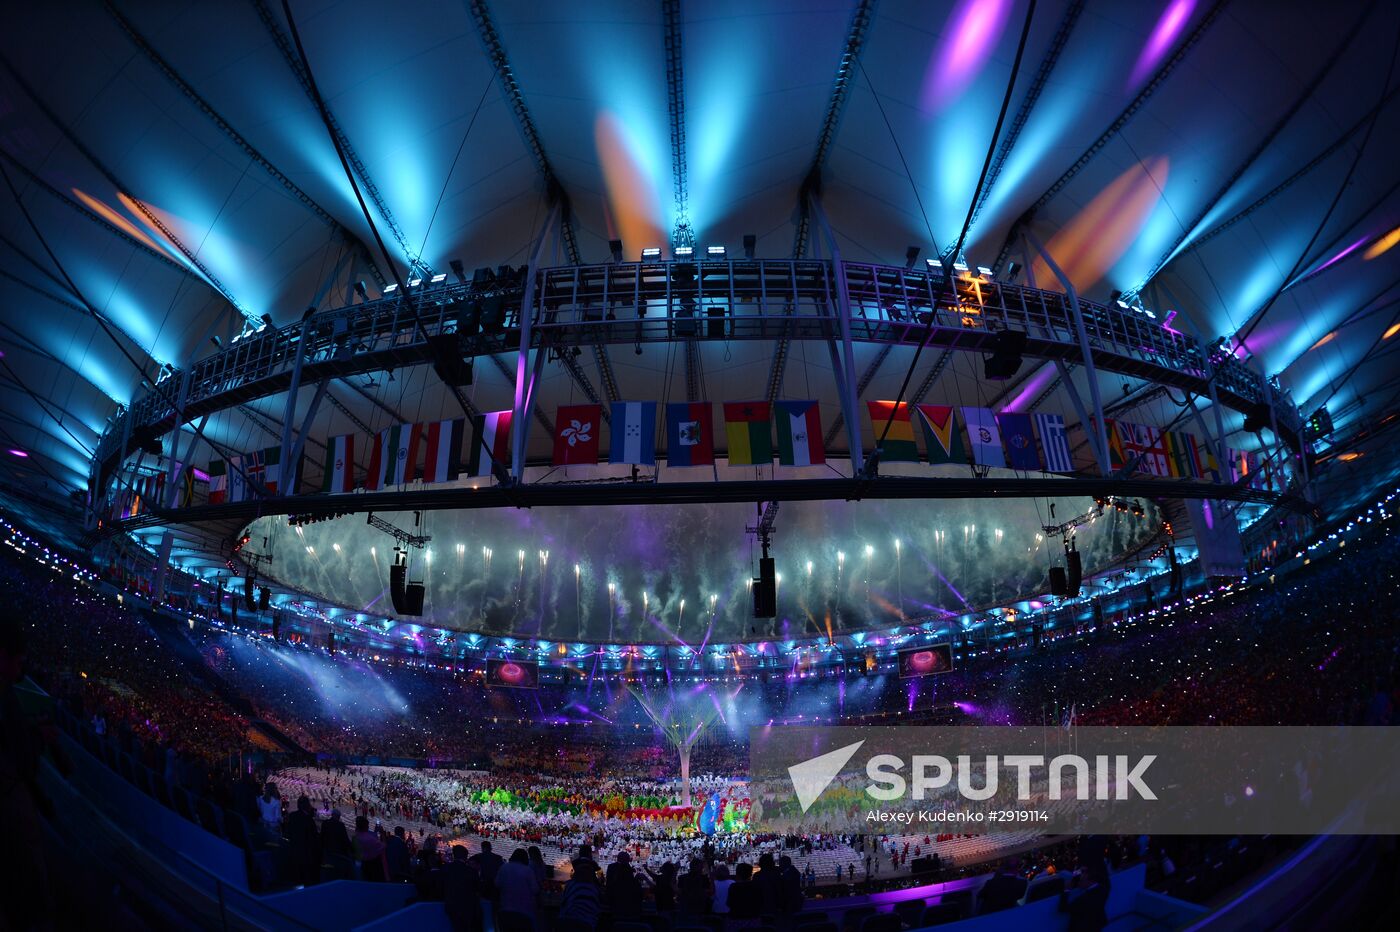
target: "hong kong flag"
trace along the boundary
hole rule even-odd
[[[581,464],[596,464],[599,458],[599,444],[602,408],[600,404],[560,406],[557,410],[553,455],[553,465],[558,466]]]

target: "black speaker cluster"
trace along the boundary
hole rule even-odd
[[[754,618],[775,618],[777,614],[776,581],[775,560],[770,557],[762,557],[759,562],[760,575],[752,580],[753,610]]]

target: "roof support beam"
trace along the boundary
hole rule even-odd
[[[1351,44],[1377,4],[1373,0],[1363,11],[1350,30],[1337,45],[1313,78],[1255,147],[1205,203],[1189,223],[1182,226],[1179,234],[1170,247],[1164,251],[1148,272],[1131,291],[1135,294],[1140,293],[1147,285],[1176,254],[1183,244],[1270,146],[1292,119],[1313,96]]]
[[[826,162],[850,92],[868,31],[874,16],[875,0],[860,0],[853,14],[834,79],[832,91],[818,136],[813,158],[798,194],[798,220],[792,252],[793,258],[802,258],[808,250],[811,222],[808,197],[820,186],[821,174]],[[785,334],[775,345],[768,383],[768,400],[771,405],[781,392],[790,340]]]
[[[345,227],[274,165],[243,136],[189,84],[116,7],[110,0],[105,0],[106,9],[141,53],[159,71],[202,113],[212,121],[218,129],[299,202],[314,214],[326,225],[338,231],[347,242],[355,245],[381,288],[386,284],[386,280],[363,242],[351,231]]]
[[[969,221],[969,230],[974,227],[1009,156],[1014,147],[1065,47],[1082,13],[1085,4],[1084,0],[1072,0],[1052,38],[1049,48],[1024,96],[1022,102],[999,144]]]
[[[1001,269],[1022,231],[1028,228],[1038,212],[1078,175],[1139,112],[1195,46],[1217,19],[1230,0],[1217,0],[1192,32],[1163,64],[1150,80],[1110,125],[1044,193],[1018,217],[1009,230],[998,255],[992,265],[993,270]]]
[[[415,272],[426,277],[433,272],[412,247],[340,124],[324,101],[319,100],[311,80],[276,15],[264,0],[251,0],[265,28],[276,44],[285,62],[311,101],[323,114],[334,139],[358,179],[366,197],[371,201],[397,243],[408,264],[411,275]]]

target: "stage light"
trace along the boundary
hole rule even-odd
[[[397,291],[398,287],[397,283],[392,283],[385,286],[382,293],[386,295]]]
[[[15,448],[11,448],[8,452],[13,456],[21,458],[28,458],[29,454],[23,450]]]
[[[976,267],[979,275],[986,279],[991,279],[993,275],[993,271],[988,267],[980,265]]]
[[[1400,323],[1397,323],[1390,326],[1383,334],[1382,339],[1388,340],[1397,333],[1400,332]]]
[[[660,247],[647,247],[642,249],[641,254],[641,260],[654,259],[658,259],[661,255],[661,251]]]
[[[806,564],[807,574],[809,577],[812,576],[814,569],[814,565],[813,561],[808,560]]]
[[[408,287],[413,288],[418,287],[422,282],[422,278],[413,278],[408,281]]]
[[[341,552],[341,547],[338,542],[333,544],[333,550],[338,553]]]
[[[953,266],[954,271],[963,272],[968,271],[968,265],[964,259],[959,258],[954,261]]]
[[[684,245],[674,247],[674,256],[679,259],[692,257],[694,251],[692,246]]]
[[[943,268],[943,265],[940,259],[936,258],[928,258],[925,263],[930,270],[939,270]]]
[[[430,284],[439,284],[445,281],[446,277],[446,273],[439,273],[432,276],[430,280]]]
[[[713,245],[706,248],[707,256],[712,259],[722,260],[727,257],[727,250],[725,246],[719,245]]]

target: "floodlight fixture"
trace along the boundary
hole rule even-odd
[[[645,260],[652,259],[658,259],[661,255],[661,247],[647,247],[642,249],[641,254],[641,259]]]
[[[727,250],[725,246],[721,245],[710,245],[706,250],[708,258],[722,260],[727,257]]]
[[[674,254],[676,258],[688,258],[692,257],[694,251],[692,246],[684,245],[674,247]]]
[[[443,283],[447,277],[445,273],[437,273],[430,278],[430,283],[435,285]]]

